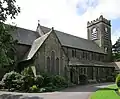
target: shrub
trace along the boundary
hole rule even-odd
[[[39,87],[41,87],[43,85],[43,81],[44,79],[41,75],[37,75],[35,78],[35,84]]]
[[[53,76],[45,73],[42,73],[42,75],[36,75],[38,76],[34,77],[30,69],[26,68],[25,67],[24,72],[23,70],[21,74],[20,74],[16,72],[12,71],[13,72],[7,73],[5,74],[2,80],[2,83],[0,85],[1,88],[3,88],[3,86],[7,89],[9,89],[9,91],[16,91],[14,90],[25,92],[47,92],[54,91],[58,89],[63,88],[68,86],[68,84],[65,78],[61,76],[57,75]]]
[[[57,86],[58,87],[66,87],[68,85],[67,82],[65,78],[59,75],[55,75],[54,77],[53,75],[53,85]]]
[[[35,82],[34,75],[34,74],[31,67],[26,67],[28,68],[23,68],[25,69],[21,72],[22,78],[21,76],[22,85],[20,89],[18,90],[28,92],[31,86],[32,87],[33,86]]]
[[[56,89],[52,89],[54,88],[50,86],[48,87],[44,87],[45,90],[42,92],[52,92]]]
[[[31,88],[30,86],[29,92],[39,92],[39,88],[35,85],[34,84]]]
[[[16,72],[12,71],[13,72],[6,73],[3,78],[2,81],[1,85],[2,83],[2,87],[4,84],[4,88],[8,89],[10,91],[16,91],[14,90],[21,91],[29,91],[29,89],[32,85],[33,87],[34,81],[34,77],[31,76],[27,74],[25,75],[24,76]]]
[[[53,76],[46,73],[41,73],[41,74],[44,79],[43,78],[43,82],[42,86],[44,87],[48,84],[52,82]]]
[[[21,80],[21,75],[20,74],[13,71],[12,72],[6,73],[3,78],[2,81],[3,84],[4,82],[4,87],[10,90],[11,88],[15,90],[16,90],[20,88],[22,83]]]
[[[40,92],[51,92],[56,90],[60,90],[58,89],[66,87],[68,86],[68,84],[65,78],[59,75],[52,75],[45,73],[41,73],[41,74],[43,77],[44,78],[43,81],[42,87],[40,88]]]
[[[4,89],[5,83],[1,81],[0,82],[0,89]]]
[[[21,81],[22,81],[22,85],[21,86],[20,91],[23,91],[28,92],[30,87],[34,85],[34,77],[33,77],[29,75],[25,75],[27,76],[22,76]]]
[[[118,87],[120,88],[120,74],[118,74],[116,78],[116,81],[115,81]]]
[[[88,82],[88,80],[87,75],[83,74],[79,76],[80,85],[81,84],[87,84]]]
[[[52,84],[51,86],[46,86],[42,88],[40,88],[40,92],[52,92],[57,90],[58,88]]]
[[[31,75],[30,76],[34,77],[34,75],[33,71],[31,67],[26,67],[28,68],[24,68],[24,70],[20,73],[25,76]]]
[[[46,89],[44,88],[40,88],[39,92],[45,92]]]

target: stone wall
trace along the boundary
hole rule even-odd
[[[89,60],[92,61],[90,60],[95,61],[104,61],[105,60],[104,56],[105,58],[105,54],[97,53],[84,50],[78,49],[67,47],[64,46],[63,48],[66,54],[69,58],[69,59],[72,58],[76,58],[80,60]],[[74,56],[73,54],[74,51]]]
[[[93,41],[107,54],[106,61],[109,61],[110,63],[111,60],[112,55],[111,57],[112,53],[111,55],[112,51],[111,34],[111,25],[110,20],[108,20],[104,18],[102,17],[104,16],[100,16],[100,19],[96,20],[91,21],[93,22],[88,22],[87,29],[88,40],[92,40]],[[96,32],[92,31],[95,29],[96,29]],[[95,34],[96,36],[95,37],[97,38],[93,39],[94,37]],[[107,47],[107,51],[106,49]]]
[[[56,75],[56,68],[58,68],[56,65],[56,60],[58,57],[59,61],[59,73],[60,75],[64,75],[64,68],[67,64],[66,57],[62,48],[57,37],[56,38],[56,34],[54,33],[55,32],[51,33],[45,41],[43,45],[41,47],[37,53],[36,58],[35,64],[37,69],[37,73],[39,73],[41,71],[48,71],[47,64],[48,66],[47,61],[48,56],[50,59],[50,67],[51,69],[55,69],[55,72],[54,72]],[[53,64],[51,62],[51,55],[52,51],[53,51],[55,55],[54,60],[54,66],[56,67],[52,68]]]
[[[113,68],[98,67],[83,67],[85,66],[73,67],[71,65],[71,69],[75,69],[73,70],[72,71],[72,75],[70,75],[71,77],[70,76],[70,81],[76,84],[79,84],[79,75],[83,74],[87,75],[88,80],[91,81],[97,81],[99,79],[106,79],[106,76],[110,76],[112,72],[112,70]]]

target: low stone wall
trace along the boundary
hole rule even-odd
[[[2,93],[0,91],[0,99],[43,99],[43,97],[37,96],[32,96],[28,94],[23,93],[25,94],[20,94],[12,93],[14,94],[10,93],[6,93],[8,92],[4,93],[6,92]]]

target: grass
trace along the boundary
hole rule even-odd
[[[120,97],[117,93],[116,95],[115,89],[119,88],[115,85],[117,84],[112,84],[114,85],[110,85],[106,88],[103,88],[97,91],[91,95],[90,99],[120,99]]]

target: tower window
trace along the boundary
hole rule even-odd
[[[92,30],[91,36],[92,40],[94,40],[98,38],[97,36],[98,34],[97,35],[97,30],[98,29],[94,28]]]

